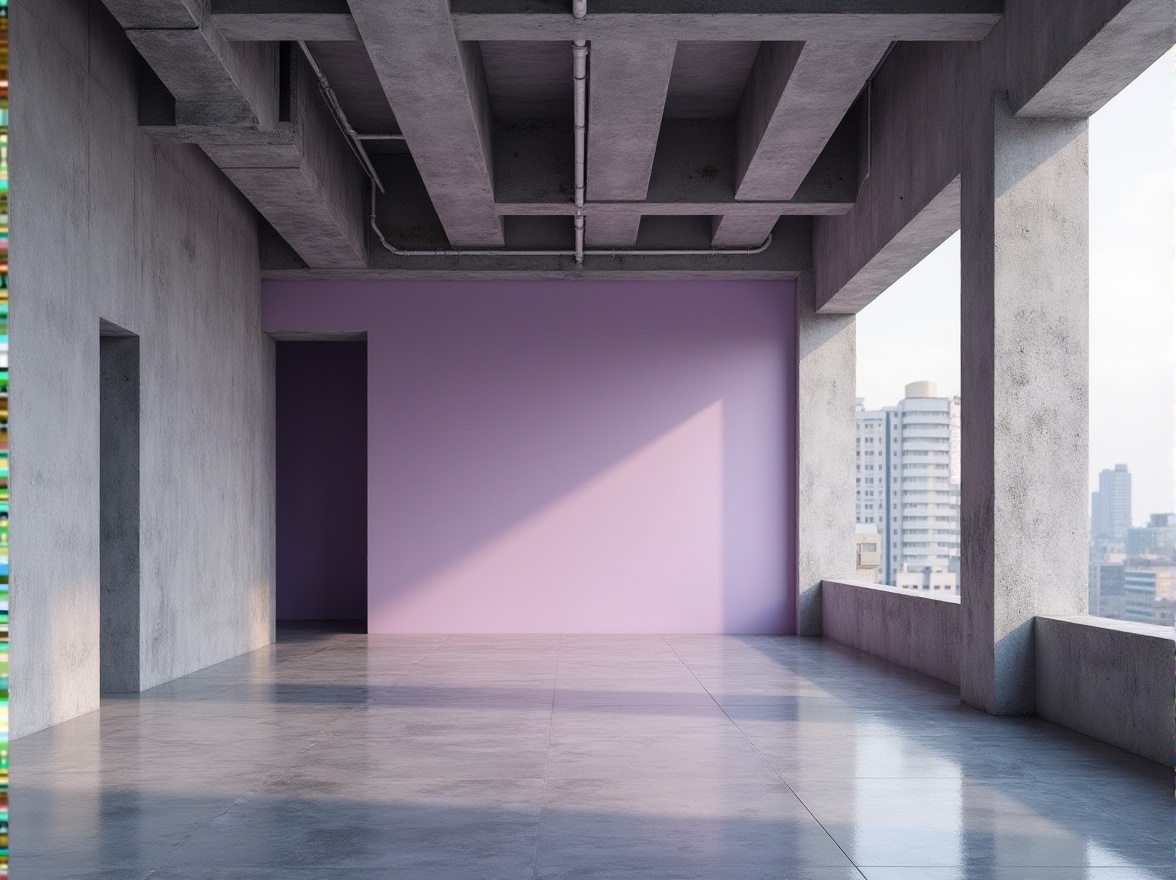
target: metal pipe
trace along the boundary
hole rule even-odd
[[[702,249],[630,249],[610,248],[575,250],[519,250],[502,248],[498,249],[433,249],[411,250],[400,249],[388,242],[378,224],[376,214],[376,196],[374,188],[371,193],[370,225],[383,248],[397,256],[415,257],[426,256],[570,256],[582,258],[584,254],[607,256],[742,256],[759,254],[767,250],[773,241],[771,233],[758,247],[722,249],[718,248]],[[578,218],[577,231],[582,234],[583,215]]]
[[[574,99],[575,203],[578,208],[584,206],[585,189],[586,145],[587,85],[587,69],[588,47],[584,40],[575,40],[572,47]]]
[[[355,137],[360,140],[390,140],[403,141],[407,139],[404,134],[356,134]]]
[[[309,63],[318,81],[320,91],[327,103],[337,124],[347,138],[351,149],[376,187],[383,193],[385,188],[375,170],[358,134],[350,124],[338,100],[325,75],[312,55],[306,42],[299,39],[298,44]]]
[[[772,242],[771,233],[759,247],[724,249],[622,249],[618,248],[585,250],[585,217],[581,209],[585,204],[587,77],[588,46],[585,40],[576,39],[572,46],[573,61],[575,156],[575,203],[577,210],[574,218],[575,250],[479,249],[400,249],[388,242],[377,221],[375,187],[371,192],[370,224],[382,247],[394,255],[410,257],[423,256],[573,256],[577,265],[582,266],[585,254],[614,256],[695,256],[754,255],[766,251]],[[350,127],[325,79],[319,71],[321,85],[343,128],[362,150],[359,140],[365,137],[357,134]],[[573,15],[578,21],[587,15],[587,0],[572,0]],[[384,192],[370,164],[366,161],[365,166],[374,183]],[[398,136],[368,136],[372,138],[391,139]],[[300,43],[309,57],[309,52],[304,43]],[[317,65],[310,59],[317,72]]]

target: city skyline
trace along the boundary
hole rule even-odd
[[[1096,491],[1099,471],[1125,462],[1136,477],[1132,521],[1144,523],[1151,513],[1176,510],[1176,347],[1173,328],[1176,321],[1176,137],[1176,51],[1170,51],[1090,119],[1090,426],[1089,491]],[[960,238],[957,232],[857,316],[857,394],[872,408],[895,404],[908,381],[934,380],[944,395],[960,394]]]

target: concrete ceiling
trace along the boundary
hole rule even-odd
[[[1001,0],[590,0],[587,18],[575,20],[566,0],[104,0],[146,60],[139,117],[152,138],[198,144],[259,209],[264,269],[270,276],[433,277],[438,273],[471,277],[793,277],[811,265],[811,217],[850,211],[865,162],[865,86],[896,40],[979,40],[999,19]],[[589,40],[586,242],[590,252],[581,268],[566,255],[513,255],[495,250],[568,248],[574,218],[571,40]],[[401,136],[362,142],[385,191],[376,193],[374,214],[380,230],[394,247],[481,252],[408,257],[385,250],[370,227],[369,180],[357,151],[336,120],[298,40],[320,68],[350,126],[361,135]],[[755,249],[776,229],[762,254],[616,255],[602,249]]]

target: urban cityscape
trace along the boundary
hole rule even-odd
[[[1113,468],[1101,470],[1097,490],[1092,493],[1091,510],[1089,602],[1090,614],[1136,622],[1173,626],[1176,606],[1176,513],[1153,513],[1145,525],[1135,526],[1132,521],[1132,476],[1126,464],[1116,464]]]
[[[941,595],[960,595],[960,397],[939,396],[935,382],[920,381],[907,384],[903,399],[893,406],[868,410],[862,397],[857,401],[856,476],[856,521],[857,579]],[[1092,493],[1089,568],[1089,614],[1139,623],[1173,626],[1176,615],[1176,513],[1151,513],[1146,524],[1133,524],[1131,473],[1125,463],[1100,472],[1097,490]]]
[[[959,594],[960,484],[960,398],[939,396],[935,382],[921,381],[907,384],[904,398],[895,405],[875,410],[866,409],[864,398],[857,399],[856,472],[857,578],[907,589]]]

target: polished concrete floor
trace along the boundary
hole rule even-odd
[[[12,853],[14,880],[85,878],[234,880],[608,878],[612,880],[861,880],[1173,878],[1172,771],[1036,720],[994,719],[960,705],[951,688],[827,641],[790,638],[681,636],[373,636],[285,631],[278,644],[130,698],[105,701],[101,710],[13,744]]]

